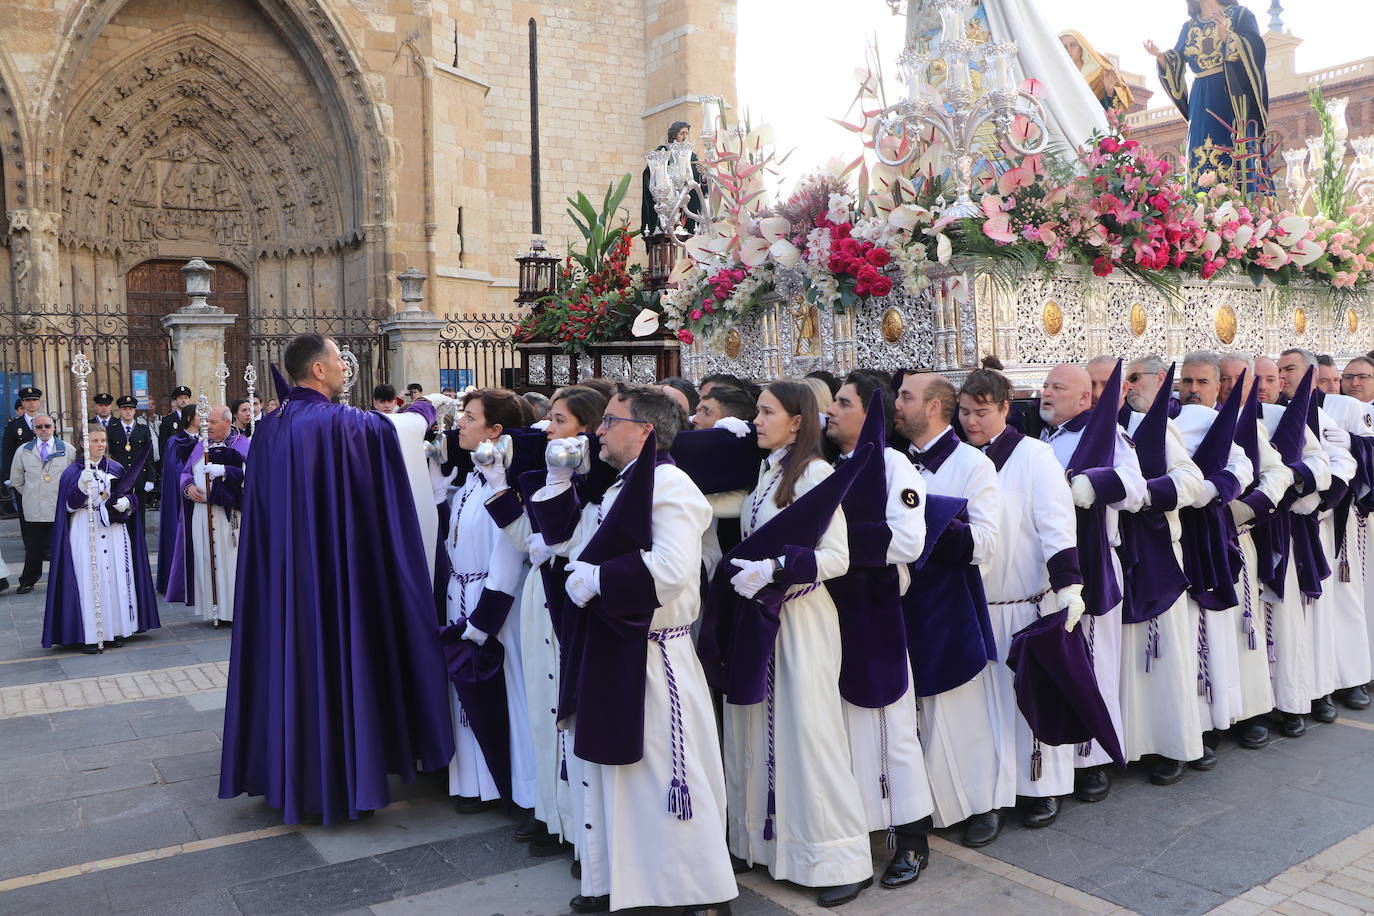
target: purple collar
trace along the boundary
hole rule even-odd
[[[999,473],[1025,435],[1009,426],[990,443],[982,448],[990,460],[994,463],[996,469]]]
[[[960,441],[951,426],[941,435],[924,451],[920,451],[913,445],[909,453],[912,463],[919,469],[929,470],[931,474],[936,474],[944,462],[955,451]]]
[[[313,401],[321,403],[332,403],[331,399],[315,389],[303,386],[296,386],[289,391],[285,400],[298,401]]]
[[[1071,418],[1059,426],[1047,425],[1044,430],[1044,437],[1047,442],[1060,432],[1079,432],[1085,428],[1093,410],[1090,408]]]

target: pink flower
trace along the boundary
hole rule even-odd
[[[683,343],[690,345],[694,343],[694,337],[690,331],[686,329],[680,329],[677,334],[678,339]]]
[[[1097,147],[1102,153],[1112,154],[1118,152],[1120,148],[1120,143],[1114,138],[1109,136],[1102,139]]]
[[[888,295],[892,291],[893,284],[890,278],[884,276],[880,276],[870,284],[870,290],[872,295],[880,297]]]
[[[1010,217],[1006,214],[999,214],[986,220],[983,225],[983,231],[986,236],[1002,244],[1011,244],[1018,240],[1016,236],[1011,230]]]
[[[1204,280],[1208,280],[1226,263],[1224,258],[1215,258],[1205,261],[1201,269],[1201,275]]]
[[[695,309],[691,311],[690,316],[691,320],[696,321],[700,321],[703,317],[704,313],[701,309]]]
[[[1110,259],[1105,256],[1100,256],[1093,261],[1093,272],[1096,276],[1105,277],[1111,274],[1114,270],[1114,266]]]

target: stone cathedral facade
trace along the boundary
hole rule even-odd
[[[412,267],[428,276],[425,307],[438,315],[508,308],[515,293],[515,255],[530,244],[535,194],[543,233],[555,253],[569,242],[563,199],[578,189],[596,192],[624,172],[634,172],[636,196],[644,151],[659,143],[672,119],[699,123],[698,94],[716,94],[734,102],[735,0],[121,0],[8,0],[0,5],[0,360],[0,398],[24,372],[38,382],[61,370],[65,341],[86,337],[107,366],[111,388],[138,366],[167,373],[162,315],[185,304],[178,268],[192,256],[215,266],[213,302],[237,317],[226,344],[233,357],[269,352],[269,339],[312,327],[362,337],[401,307],[396,275]],[[533,124],[538,128],[538,168],[531,169]]]

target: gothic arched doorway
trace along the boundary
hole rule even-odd
[[[162,318],[188,304],[184,279],[180,272],[186,260],[154,260],[144,262],[131,269],[126,276],[126,304],[128,313],[130,369],[148,369],[149,394],[164,410],[175,379],[170,362],[166,356],[167,336],[161,322]],[[208,263],[215,269],[208,303],[238,317],[233,333],[226,335],[225,363],[231,372],[227,387],[230,398],[238,396],[243,386],[241,375],[248,358],[245,340],[249,320],[248,277],[232,264],[216,261]],[[213,400],[217,398],[217,392],[204,392]]]

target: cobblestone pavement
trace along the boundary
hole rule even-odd
[[[45,587],[27,596],[0,595],[0,914],[58,913],[255,914],[343,912],[389,914],[561,914],[577,888],[566,856],[537,860],[510,837],[515,818],[495,810],[461,818],[449,807],[442,773],[394,788],[395,803],[370,819],[330,828],[287,825],[258,799],[216,799],[223,705],[231,631],[212,629],[179,607],[162,607],[163,628],[96,656],[39,648]],[[1068,801],[1056,825],[1028,831],[1012,818],[999,841],[981,851],[961,847],[953,830],[933,838],[930,868],[914,886],[898,891],[869,890],[841,912],[858,916],[893,913],[1140,914],[1155,916],[1374,913],[1374,712],[1342,712],[1337,724],[1311,727],[1307,736],[1250,752],[1224,740],[1216,771],[1192,773],[1176,786],[1157,789],[1137,768],[1118,776],[1110,799],[1094,806]],[[774,881],[757,869],[741,877],[737,914],[819,914],[808,890]],[[0,522],[0,549],[16,571],[22,555],[16,522]],[[882,837],[874,837],[875,867],[887,861]]]

